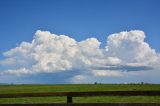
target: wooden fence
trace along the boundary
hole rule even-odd
[[[73,98],[71,97],[85,97],[102,96],[160,96],[160,91],[104,91],[100,92],[58,92],[42,93],[25,93],[9,94],[0,94],[0,98],[13,98],[30,97],[49,97],[62,96],[66,96],[67,98],[67,102],[65,103],[51,103],[39,104],[41,103],[35,104],[0,104],[0,106],[160,106],[160,103],[73,103]]]

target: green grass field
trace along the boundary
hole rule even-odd
[[[66,92],[73,91],[71,92],[90,91],[124,91],[141,90],[145,91],[146,90],[160,90],[160,85],[153,85],[147,84],[149,85],[131,84],[99,84],[95,85],[91,84],[65,84],[61,85],[0,85],[0,92],[1,94],[10,93],[29,93],[48,92]],[[118,96],[114,97],[75,97],[73,98],[73,102],[78,103],[86,103],[88,102],[93,103],[97,102],[116,103],[129,102],[134,103],[132,102],[141,103],[139,102],[143,103],[147,102],[152,103],[160,103],[160,97],[153,97],[155,96],[147,97],[142,96],[132,97],[121,97]],[[66,101],[66,97],[34,97],[30,98],[1,98],[0,100],[0,104],[17,103],[65,103]]]

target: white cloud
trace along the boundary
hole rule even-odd
[[[79,42],[78,42],[72,38],[69,37],[64,35],[59,35],[51,34],[50,32],[46,31],[42,31],[38,30],[35,35],[34,38],[31,43],[27,42],[22,42],[19,46],[8,51],[3,53],[7,58],[6,59],[1,61],[1,64],[6,65],[16,65],[16,69],[14,71],[10,71],[14,69],[9,69],[8,72],[18,74],[16,73],[20,72],[20,74],[24,74],[20,71],[22,67],[26,69],[26,70],[30,70],[30,73],[36,73],[43,72],[52,73],[56,72],[65,71],[82,68],[87,69],[94,64],[98,64],[96,62],[100,61],[102,60],[98,58],[103,58],[103,54],[101,49],[99,48],[100,44],[100,42],[95,38],[89,38],[83,41]]]
[[[93,70],[93,75],[99,77],[109,77],[107,76],[111,77],[109,76],[114,77],[119,77],[123,76],[122,72],[118,71],[108,70]]]
[[[76,75],[76,77],[75,75],[73,79],[75,80],[79,80],[77,81],[81,80],[85,80],[87,78],[83,75]]]
[[[10,70],[10,69],[1,73],[2,74],[14,74],[20,76],[20,75],[31,74],[32,73],[31,70],[29,70],[25,68],[19,68],[21,69]]]
[[[69,37],[70,36],[52,34],[47,31],[42,31],[38,30],[35,34],[34,39],[30,42],[23,42],[16,47],[8,51],[3,53],[6,58],[0,61],[0,66],[6,66],[5,70],[1,71],[1,73],[6,74],[12,74],[21,75],[25,74],[48,73],[53,73],[76,70],[78,74],[73,76],[74,79],[79,80],[85,79],[85,75],[87,72],[87,76],[96,76],[100,77],[113,76],[122,76],[122,73],[117,71],[127,70],[130,71],[150,70],[155,68],[160,67],[160,54],[150,47],[148,43],[145,42],[145,35],[143,31],[136,30],[127,32],[123,32],[112,34],[108,36],[107,43],[105,49],[99,47],[101,43],[95,38],[89,38],[85,40],[78,42],[74,39]]]
[[[123,60],[124,63],[131,63],[147,65],[156,65],[160,60],[160,55],[155,52],[155,50],[150,47],[149,44],[144,41],[145,37],[146,37],[143,31],[136,30],[134,31],[127,32],[123,32],[112,34],[110,35],[107,40],[107,44],[106,49],[107,49],[107,53],[109,56],[113,56],[117,57],[122,60]]]
[[[14,64],[15,63],[15,59],[11,58],[7,58],[7,59],[0,61],[0,65],[7,65]]]

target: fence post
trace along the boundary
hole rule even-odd
[[[67,96],[67,104],[73,103],[72,102],[72,97],[71,96]]]

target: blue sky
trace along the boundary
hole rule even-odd
[[[144,30],[147,35],[147,41],[150,45],[150,46],[154,48],[158,51],[160,51],[159,43],[160,35],[159,37],[160,31],[159,32],[160,24],[160,11],[159,13],[160,7],[160,1],[158,0],[98,0],[66,0],[68,1],[62,0],[29,0],[25,1],[17,0],[9,1],[11,0],[0,0],[0,15],[1,13],[0,22],[0,30],[1,28],[0,35],[1,39],[0,40],[0,45],[6,45],[0,47],[0,51],[1,53],[15,46],[15,44],[19,43],[24,40],[29,41],[32,39],[33,35],[37,29],[48,30],[57,34],[65,34],[70,36],[78,40],[82,40],[89,37],[93,37],[93,36],[97,38],[101,41],[105,43],[106,37],[108,35],[117,32],[129,30],[138,29]]]
[[[105,48],[106,44],[107,38],[110,34],[117,33],[122,32],[120,31],[140,30],[144,31],[146,37],[145,41],[148,43],[151,48],[156,50],[156,54],[160,52],[159,39],[160,41],[160,11],[159,13],[160,7],[160,0],[24,0],[0,0],[0,59],[2,60],[7,58],[1,54],[5,53],[4,52],[16,47],[18,43],[19,45],[22,41],[31,42],[37,30],[48,31],[55,34],[60,35],[58,34],[63,34],[75,39],[78,42],[84,40],[88,38],[93,37],[97,38],[99,42],[101,42],[100,48]],[[112,78],[108,82],[125,82],[120,77],[116,81]],[[160,80],[154,79],[150,82],[160,83]],[[10,68],[10,66],[1,67],[1,70]],[[131,81],[136,81],[131,79],[133,78],[129,77]],[[104,83],[107,80],[103,79]],[[137,80],[140,81],[145,81],[143,80]]]

